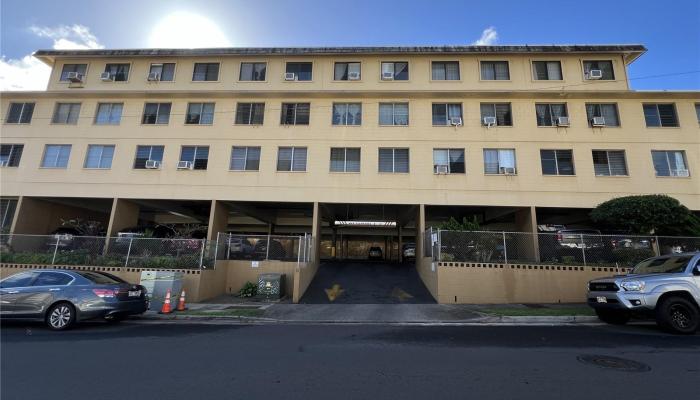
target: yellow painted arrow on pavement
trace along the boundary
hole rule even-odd
[[[339,284],[334,284],[331,289],[325,289],[325,291],[330,302],[331,301],[332,302],[336,300],[344,291]]]
[[[390,296],[398,298],[400,301],[404,301],[408,299],[413,298],[413,296],[401,289],[397,287],[394,287]]]

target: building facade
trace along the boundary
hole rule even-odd
[[[103,221],[109,236],[126,227],[161,222],[198,222],[208,225],[210,239],[220,232],[317,233],[322,254],[352,256],[351,246],[336,237],[347,221],[395,221],[382,235],[382,246],[396,248],[403,235],[414,236],[431,223],[455,215],[477,215],[482,225],[531,232],[541,223],[585,224],[587,210],[611,198],[633,194],[666,193],[693,210],[700,211],[700,92],[641,92],[630,89],[627,67],[647,50],[641,45],[602,45],[598,46],[498,46],[330,48],[242,48],[186,50],[39,50],[34,55],[53,69],[45,92],[2,92],[2,180],[3,230],[18,234],[48,234],[65,218],[91,218]],[[368,224],[349,233],[347,241],[376,233]],[[323,220],[317,231],[314,219]]]

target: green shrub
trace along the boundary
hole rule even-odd
[[[249,298],[257,295],[257,285],[251,282],[246,282],[239,292],[239,297]]]
[[[0,254],[0,262],[5,263],[28,264],[37,264],[42,265],[51,264],[53,258],[53,254],[29,253],[10,253],[4,252]]]
[[[630,248],[620,248],[613,250],[613,255],[616,262],[620,264],[620,266],[633,266],[641,261],[651,257],[656,256],[653,250],[645,248],[640,249]]]

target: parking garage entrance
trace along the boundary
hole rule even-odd
[[[344,303],[365,304],[388,303],[434,303],[434,300],[423,284],[415,268],[415,248],[417,205],[341,204],[323,203],[318,206],[322,219],[320,247],[320,265],[317,273],[300,303]]]

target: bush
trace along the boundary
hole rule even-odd
[[[651,257],[656,256],[653,250],[644,248],[640,249],[630,248],[620,248],[613,250],[613,254],[614,260],[622,266],[633,266],[641,261]]]
[[[687,208],[674,198],[666,195],[640,195],[615,198],[600,204],[590,212],[590,216],[593,221],[613,230],[624,231],[634,234],[677,235],[700,235],[700,220]]]
[[[253,297],[257,295],[257,285],[251,282],[246,282],[239,292],[239,297],[248,298],[249,298]]]
[[[28,264],[33,264],[44,265],[51,264],[53,258],[53,254],[29,253],[12,253],[2,252],[0,255],[0,262],[5,263]]]

